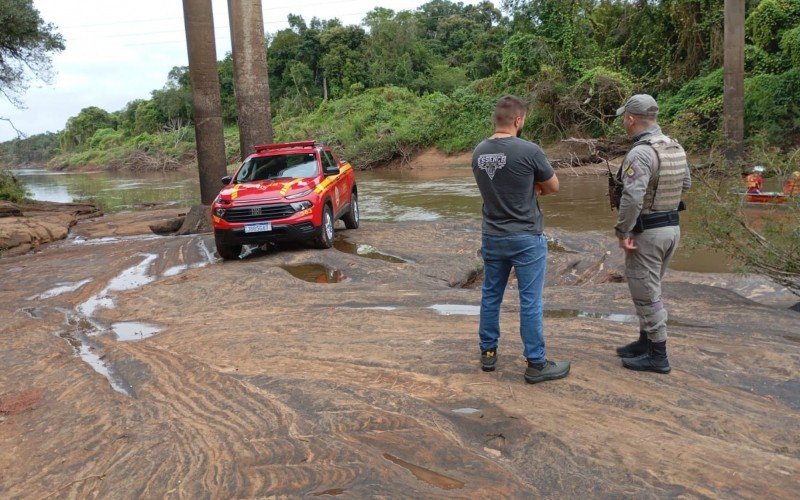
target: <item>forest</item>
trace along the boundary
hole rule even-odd
[[[275,140],[296,140],[311,137],[327,142],[360,168],[370,168],[433,145],[449,153],[469,150],[490,132],[490,115],[497,97],[510,93],[521,95],[532,103],[524,136],[542,144],[568,137],[609,137],[623,134],[612,113],[632,92],[649,92],[659,100],[663,127],[692,151],[712,151],[722,146],[723,30],[723,0],[503,0],[498,7],[490,2],[468,5],[447,0],[433,0],[412,11],[374,8],[359,25],[344,25],[338,20],[288,16],[289,28],[266,35]],[[90,106],[68,120],[62,131],[16,139],[0,145],[4,164],[47,163],[60,168],[89,165],[111,168],[170,169],[194,161],[191,94],[187,67],[172,68],[163,87],[152,91],[149,99],[132,100],[123,109],[110,111]],[[800,140],[800,0],[749,0],[746,12],[745,138],[748,154],[757,157],[764,154],[793,155]],[[238,147],[232,61],[230,53],[218,63],[229,161],[238,159]]]

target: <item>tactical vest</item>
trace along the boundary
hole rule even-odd
[[[657,173],[653,172],[650,178],[644,198],[641,214],[649,214],[655,212],[664,212],[677,210],[681,199],[683,181],[688,164],[685,152],[678,142],[663,134],[652,136],[634,145],[647,144],[654,150],[658,160]]]

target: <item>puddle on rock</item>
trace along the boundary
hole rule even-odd
[[[434,304],[428,307],[429,309],[433,309],[441,315],[463,315],[476,316],[480,314],[480,306],[461,304]]]
[[[150,264],[159,257],[155,254],[142,254],[145,258],[137,265],[126,269],[114,278],[110,280],[107,286],[102,290],[84,302],[77,306],[76,310],[81,314],[87,317],[93,316],[95,311],[100,308],[113,308],[114,304],[113,300],[108,294],[112,291],[122,291],[137,288],[153,281],[155,278],[149,275],[148,272]]]
[[[56,286],[40,294],[28,298],[28,300],[38,300],[51,298],[69,292],[74,292],[93,280],[88,278],[76,283],[67,282],[57,283]]]
[[[476,413],[480,412],[480,410],[475,408],[467,407],[463,407],[465,408],[460,408],[452,410],[454,413],[467,415]]]
[[[549,318],[592,318],[615,322],[630,323],[639,323],[638,316],[632,314],[610,313],[604,313],[585,311],[577,309],[555,309],[544,311],[544,317]],[[699,328],[713,328],[712,326],[706,325],[687,323],[671,319],[667,319],[667,325],[672,326]]]
[[[447,490],[460,489],[466,485],[463,482],[447,476],[438,473],[428,469],[405,461],[385,452],[382,457],[410,471],[417,479],[435,487]]]
[[[112,325],[112,329],[118,340],[123,341],[138,341],[152,336],[161,331],[159,327],[145,323],[139,322],[117,322]]]
[[[334,247],[338,250],[342,252],[367,258],[381,260],[392,263],[407,263],[409,261],[400,257],[382,252],[370,245],[364,244],[358,244],[352,243],[343,237],[337,236],[334,242]]]
[[[365,310],[386,311],[394,311],[400,308],[397,306],[341,306],[336,309],[357,310]]]
[[[133,397],[133,393],[131,389],[113,370],[103,359],[105,357],[98,354],[86,335],[77,331],[70,329],[57,332],[57,335],[65,340],[70,344],[74,351],[76,356],[89,365],[93,370],[102,375],[108,380],[112,388],[118,392],[128,396]]]
[[[343,282],[347,276],[340,270],[331,268],[321,264],[304,264],[300,265],[292,265],[280,266],[296,278],[312,283],[318,283],[322,284]]]

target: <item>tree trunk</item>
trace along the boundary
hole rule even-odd
[[[273,139],[270,110],[267,56],[261,0],[228,0],[228,6],[233,54],[234,78],[240,136],[241,160],[253,152],[255,144],[272,143]]]
[[[323,76],[323,82],[324,100],[327,101],[328,99],[328,91],[327,80],[325,76]]]
[[[725,154],[728,165],[731,169],[737,168],[742,159],[744,131],[744,34],[745,4],[744,0],[725,0],[724,5],[725,12],[724,45],[724,93],[723,100],[725,144]]]
[[[203,204],[210,205],[218,193],[221,186],[220,179],[227,175],[225,150],[221,110],[220,87],[217,65],[211,0],[183,0],[184,16],[193,106],[201,197]]]

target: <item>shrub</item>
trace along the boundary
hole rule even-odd
[[[13,202],[22,202],[29,194],[23,183],[12,174],[4,169],[0,169],[0,200],[3,200]]]
[[[777,52],[783,31],[796,25],[800,19],[800,0],[763,0],[758,5],[747,17],[745,25],[746,34],[753,44],[770,53]]]
[[[795,68],[779,75],[770,75],[764,74],[745,79],[745,119],[746,135],[754,134],[759,131],[771,138],[774,143],[779,143],[791,138],[800,131],[800,68]]]
[[[786,31],[781,38],[780,45],[782,52],[782,58],[789,61],[793,67],[800,67],[800,26]]]
[[[720,137],[723,100],[723,70],[719,69],[704,76],[691,80],[674,94],[661,96],[659,104],[662,121],[670,126],[672,133],[681,140],[684,145],[692,147],[708,147],[718,142]]]

